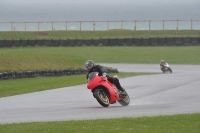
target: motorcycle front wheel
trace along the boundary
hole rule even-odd
[[[172,69],[170,67],[169,69],[170,73],[172,73]]]
[[[110,105],[109,98],[105,91],[102,89],[98,89],[96,90],[95,90],[93,94],[95,98],[96,98],[99,103],[100,104],[104,107],[108,107]]]
[[[126,91],[126,96],[121,96],[121,99],[117,101],[123,106],[125,106],[129,105],[130,101],[129,95],[128,95]]]

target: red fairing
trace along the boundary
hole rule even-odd
[[[118,95],[118,90],[115,85],[109,82],[106,77],[104,78],[97,75],[99,74],[94,74],[96,75],[93,75],[92,79],[89,79],[87,84],[87,88],[91,90],[91,91],[95,90],[98,86],[104,86],[105,90],[106,88],[110,94],[110,103],[114,102],[115,101],[120,100],[119,93]]]

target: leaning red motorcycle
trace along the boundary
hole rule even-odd
[[[96,99],[103,107],[107,107],[111,104],[115,104],[117,100],[122,106],[126,106],[129,105],[130,101],[129,95],[125,92],[126,94],[125,95],[121,95],[120,92],[115,85],[108,81],[107,77],[105,76],[98,76],[98,72],[91,72],[88,76],[87,88],[90,89],[93,94],[94,98],[96,98]],[[116,75],[115,78],[118,78]]]

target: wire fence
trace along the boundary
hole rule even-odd
[[[25,22],[0,22],[0,31],[46,31],[65,30],[65,31],[72,30],[77,30],[82,31],[87,30],[91,31],[102,30],[110,30],[114,29],[129,30],[176,30],[200,30],[200,20],[118,20],[114,21],[51,21]]]

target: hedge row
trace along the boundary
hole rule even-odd
[[[84,46],[82,45],[91,46],[97,46],[101,45],[106,46],[126,46],[124,45],[131,46],[181,46],[196,45],[200,45],[200,37],[166,37],[162,38],[157,37],[153,38],[110,38],[90,39],[78,39],[54,40],[44,40],[46,39],[40,40],[4,40],[0,40],[0,48],[7,47],[17,46],[15,47],[24,46],[22,47],[30,46],[52,46],[56,47],[61,46]]]
[[[24,71],[14,72],[16,71],[4,72],[0,73],[0,80],[8,79],[23,78],[31,78],[39,76],[55,76],[70,75],[85,74],[88,72],[85,69],[81,68],[64,68],[66,69],[50,70],[38,70]],[[107,68],[105,69],[107,73],[118,73],[118,70],[115,68]]]

